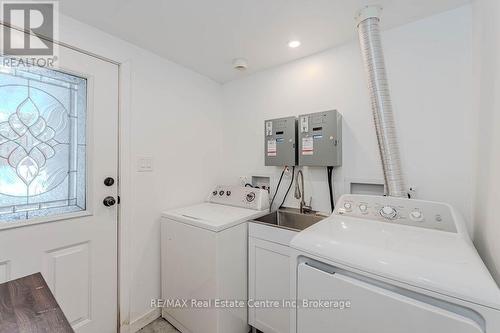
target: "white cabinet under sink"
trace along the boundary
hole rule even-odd
[[[289,320],[290,309],[281,306],[283,300],[289,300],[290,296],[290,249],[288,245],[291,240],[298,232],[250,222],[249,225],[249,300],[254,301],[279,301],[280,307],[271,307],[259,308],[250,304],[249,311],[249,324],[265,333],[289,333],[290,329]]]

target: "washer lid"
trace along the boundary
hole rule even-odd
[[[290,243],[293,248],[330,261],[401,282],[471,302],[495,308],[500,310],[500,291],[471,242],[460,234],[393,224],[338,215],[332,216],[299,233]]]
[[[185,207],[169,211],[163,213],[162,216],[180,222],[218,232],[244,222],[264,215],[268,213],[268,210],[261,211],[212,203],[202,203],[197,205]]]

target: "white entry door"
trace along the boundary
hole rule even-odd
[[[0,67],[0,282],[39,272],[43,275],[72,326],[79,333],[109,333],[117,331],[117,203],[112,201],[117,199],[118,139],[118,65],[60,46],[59,51],[58,69],[18,68]]]

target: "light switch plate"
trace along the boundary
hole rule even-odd
[[[153,167],[153,157],[147,156],[141,156],[143,157],[139,157],[137,161],[137,171],[140,172],[152,172],[154,168]]]

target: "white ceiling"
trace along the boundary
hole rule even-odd
[[[384,7],[382,28],[389,28],[403,24],[468,3],[469,0],[263,0],[86,0],[65,0],[59,2],[62,12],[77,19],[153,52],[205,75],[219,82],[225,82],[247,74],[316,53],[355,38],[355,24],[354,17],[357,10],[366,4],[379,4]],[[242,57],[248,59],[249,68],[244,74],[232,69],[232,59]],[[291,39],[300,39],[303,45],[296,49],[288,49],[287,42]]]

